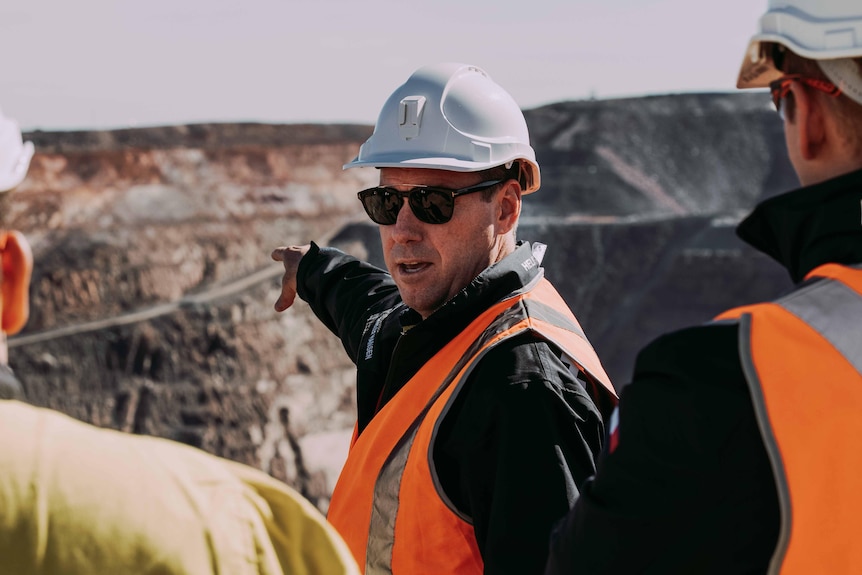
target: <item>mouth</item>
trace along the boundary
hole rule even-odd
[[[414,262],[401,262],[397,264],[397,268],[400,274],[409,275],[417,274],[429,268],[431,264],[427,262],[421,262],[418,261]]]

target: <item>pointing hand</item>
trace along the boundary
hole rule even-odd
[[[281,312],[289,308],[294,302],[296,295],[296,275],[299,263],[302,258],[310,248],[310,244],[300,246],[290,246],[277,248],[272,252],[271,256],[273,260],[282,262],[285,270],[282,280],[282,286],[281,293],[274,306],[276,311]]]

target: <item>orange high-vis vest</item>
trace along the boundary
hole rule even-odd
[[[716,319],[738,318],[740,325],[740,350],[742,366],[749,385],[758,421],[774,473],[780,502],[781,524],[778,543],[770,564],[769,574],[839,574],[862,573],[862,356],[862,266],[828,264],[815,269],[805,278],[814,281],[774,302],[743,307],[726,312]]]
[[[356,436],[332,496],[328,518],[344,538],[365,574],[482,574],[483,563],[470,519],[457,510],[447,498],[438,481],[433,463],[433,441],[440,423],[479,360],[492,348],[506,339],[530,330],[562,350],[564,359],[587,374],[592,395],[601,394],[601,402],[616,401],[616,394],[596,354],[571,311],[550,283],[541,277],[519,294],[497,304],[484,312],[422,367],[374,417],[360,436]]]
[[[29,316],[29,287],[33,264],[32,252],[26,239],[20,232],[0,230],[0,293],[0,331],[10,335],[16,334],[25,326]]]

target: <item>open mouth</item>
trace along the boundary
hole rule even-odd
[[[398,264],[398,268],[401,273],[406,274],[413,274],[418,273],[430,267],[430,264],[426,262],[407,262]]]

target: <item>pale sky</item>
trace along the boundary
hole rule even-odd
[[[0,109],[26,129],[65,130],[211,122],[322,123],[374,123],[385,98],[417,68],[435,62],[458,61],[481,66],[526,109],[560,101],[684,92],[732,91],[748,40],[766,8],[766,0],[483,0],[175,0],[10,0],[0,3]]]

